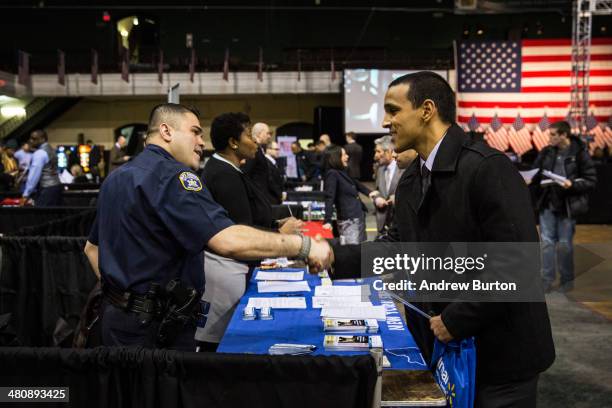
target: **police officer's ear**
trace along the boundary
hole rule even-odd
[[[165,142],[170,143],[172,139],[172,132],[170,126],[166,123],[161,123],[159,126],[159,133]]]
[[[228,141],[228,144],[231,149],[236,150],[238,147],[239,143],[235,138],[231,137],[230,137]]]
[[[435,114],[437,110],[437,108],[434,102],[430,99],[426,99],[421,106],[421,118],[424,123],[427,123],[431,121]]]

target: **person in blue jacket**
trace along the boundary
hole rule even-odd
[[[330,262],[330,246],[298,235],[283,235],[234,224],[228,217],[226,211],[213,200],[208,190],[194,171],[199,165],[204,146],[198,111],[181,105],[168,103],[156,106],[150,115],[146,148],[131,161],[110,174],[101,187],[96,218],[84,251],[102,282],[103,300],[101,325],[103,344],[109,346],[125,346],[164,347],[194,351],[196,321],[206,309],[198,304],[204,287],[203,258],[202,251],[206,247],[218,254],[234,259],[251,260],[269,257],[292,257],[306,259],[314,270],[325,268]]]

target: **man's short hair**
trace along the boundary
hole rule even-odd
[[[41,129],[36,129],[38,130],[34,130],[31,134],[32,136],[37,135],[35,136],[40,137],[44,140],[48,140],[48,136],[45,130]]]
[[[383,151],[387,151],[391,150],[391,152],[395,148],[392,137],[388,135],[382,137],[375,140],[374,143],[378,146],[380,146]]]
[[[572,136],[571,135],[571,128],[570,124],[566,121],[558,121],[551,124],[550,127],[556,129],[558,134],[564,134],[568,137]]]
[[[147,135],[157,130],[160,124],[165,122],[169,124],[173,127],[178,127],[176,117],[183,114],[192,113],[200,120],[200,113],[196,108],[179,104],[171,103],[165,103],[155,106],[151,111],[148,122],[148,128]]]
[[[263,131],[269,130],[269,126],[266,124],[262,122],[257,122],[259,123],[255,123],[252,128],[252,133],[254,137],[258,137],[260,133],[265,132]]]
[[[345,138],[352,138],[350,139],[355,140],[355,136],[356,136],[355,132],[350,131],[345,134]]]
[[[238,142],[243,131],[250,125],[250,119],[248,115],[239,112],[237,113],[224,113],[214,118],[211,125],[210,135],[212,144],[216,151],[221,151],[228,147],[230,137],[233,138]]]
[[[456,118],[456,107],[455,94],[446,80],[438,74],[428,71],[422,71],[414,73],[407,74],[397,78],[389,84],[389,88],[402,84],[407,84],[409,87],[406,97],[412,104],[415,110],[422,105],[426,99],[430,99],[435,103],[440,119],[445,123],[451,124],[455,122]]]

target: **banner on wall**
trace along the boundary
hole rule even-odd
[[[293,136],[277,136],[277,141],[279,148],[279,153],[281,157],[287,157],[286,176],[289,178],[297,178],[297,164],[295,159],[295,155],[291,152],[291,144],[297,140],[297,137]]]

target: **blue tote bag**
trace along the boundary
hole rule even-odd
[[[434,376],[436,381],[445,394],[447,401],[447,406],[453,408],[470,408],[474,407],[475,389],[476,354],[474,338],[470,338],[459,341],[453,340],[446,344],[435,338],[434,348],[431,363],[434,370]]]

